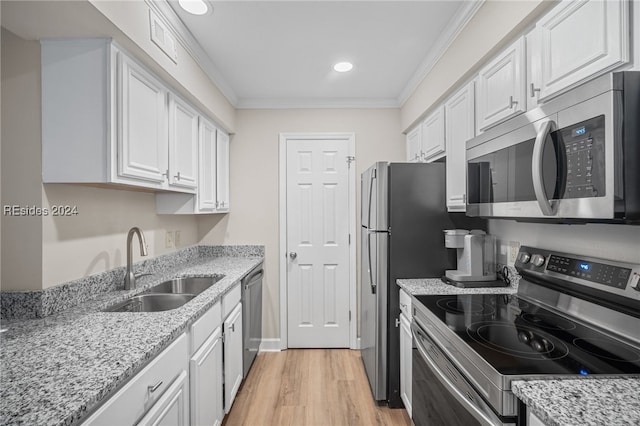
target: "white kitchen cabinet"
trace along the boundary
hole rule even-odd
[[[224,333],[224,409],[226,414],[230,410],[243,378],[243,349],[242,326],[242,304],[238,303],[225,320],[223,324]]]
[[[563,1],[545,15],[536,23],[533,47],[530,57],[532,78],[528,88],[530,96],[536,96],[539,101],[544,101],[564,91],[590,79],[610,71],[628,62],[630,54],[630,24],[629,2],[624,0],[585,0],[580,1]]]
[[[517,41],[503,51],[495,58],[484,66],[479,72],[477,79],[476,115],[477,121],[476,125],[478,133],[485,130],[494,125],[521,113],[526,110],[526,95],[525,91],[526,77],[525,37],[520,37]]]
[[[545,423],[538,417],[534,414],[532,412],[528,411],[527,416],[527,420],[526,422],[527,426],[545,426]]]
[[[410,326],[411,316],[410,312],[411,308],[410,298],[404,290],[400,290],[400,380],[400,391],[401,397],[410,418],[412,414],[412,349],[413,347],[412,334]]]
[[[190,361],[190,397],[191,423],[195,425],[221,425],[224,417],[223,396],[223,371],[222,332],[219,325],[215,330],[192,357]],[[218,321],[220,320],[218,308]]]
[[[128,382],[113,396],[108,400],[92,415],[85,421],[84,425],[98,426],[123,425],[131,425],[143,416],[150,421],[145,424],[163,424],[164,418],[168,421],[179,420],[174,424],[187,424],[188,420],[184,422],[185,416],[188,393],[186,378],[188,366],[188,340],[186,335],[182,334],[162,352]]]
[[[216,212],[217,169],[216,160],[217,156],[216,151],[216,145],[217,129],[211,122],[201,117],[200,123],[199,152],[199,172],[198,201],[197,208],[199,212]]]
[[[218,129],[217,133],[216,152],[217,152],[216,163],[217,180],[216,185],[216,208],[217,212],[228,212],[230,208],[229,186],[230,184],[229,180],[230,144],[229,134],[223,132]]]
[[[407,162],[422,162],[424,152],[422,150],[422,139],[421,132],[422,128],[421,125],[417,125],[416,127],[409,132],[406,136]]]
[[[446,163],[446,187],[447,207],[449,211],[466,211],[466,142],[475,136],[474,82],[470,82],[445,102],[445,115]]]
[[[189,398],[188,391],[188,377],[186,371],[183,371],[166,392],[162,396],[158,401],[140,421],[136,426],[189,426],[189,413],[187,407]]]
[[[118,175],[122,177],[152,182],[157,185],[162,185],[166,180],[168,160],[167,119],[167,88],[149,72],[127,55],[120,53],[118,57],[119,84],[117,110],[119,112],[117,145]]]
[[[199,113],[185,101],[173,94],[169,94],[169,151],[170,155],[169,168],[169,184],[173,186],[191,189],[195,189],[198,184],[198,156],[199,134]]]
[[[428,116],[424,120],[421,125],[422,150],[424,150],[423,159],[428,162],[442,157],[445,153],[446,148],[445,139],[445,110],[444,105],[440,105]]]
[[[218,128],[209,120],[201,116],[199,120],[198,155],[198,185],[196,195],[173,193],[156,193],[156,213],[161,214],[195,214],[228,213],[230,209],[229,204],[229,136]]]

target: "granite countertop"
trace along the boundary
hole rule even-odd
[[[528,409],[548,426],[596,426],[605,425],[609,426],[640,425],[640,402],[638,398],[638,391],[640,387],[640,378],[610,378],[606,379],[592,378],[583,379],[549,380],[515,381],[511,383],[513,393],[525,403]]]
[[[135,374],[179,336],[254,267],[264,259],[259,256],[244,256],[236,254],[232,256],[200,257],[151,276],[138,278],[138,289],[129,291],[122,290],[105,293],[81,305],[44,318],[6,321],[1,328],[8,330],[0,334],[1,387],[0,392],[0,424],[65,425],[76,423],[108,398],[129,378]],[[209,276],[215,274],[225,274],[224,278],[183,306],[174,310],[151,313],[101,312],[101,310],[165,280],[182,276]]]
[[[440,278],[410,279],[397,279],[397,285],[409,294],[414,296],[421,295],[436,295],[459,294],[513,294],[517,292],[519,276],[512,273],[511,278],[511,284],[507,287],[464,288],[460,288],[443,283]]]

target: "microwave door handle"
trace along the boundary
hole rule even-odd
[[[551,120],[547,120],[541,127],[536,137],[533,151],[532,162],[532,177],[535,195],[540,208],[545,216],[551,216],[556,214],[557,204],[554,206],[549,200],[544,186],[543,171],[543,158],[546,141],[550,133],[555,130],[555,123]]]

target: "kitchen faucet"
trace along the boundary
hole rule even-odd
[[[133,270],[132,263],[132,242],[134,234],[137,234],[139,240],[140,246],[140,250],[141,256],[147,256],[147,247],[144,235],[138,227],[134,227],[129,230],[127,237],[127,262],[126,273],[124,283],[125,290],[135,289],[136,285],[136,277]]]

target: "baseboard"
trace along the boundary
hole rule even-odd
[[[261,342],[261,343],[259,351],[262,352],[277,352],[281,351],[281,346],[280,338],[263,338]]]

